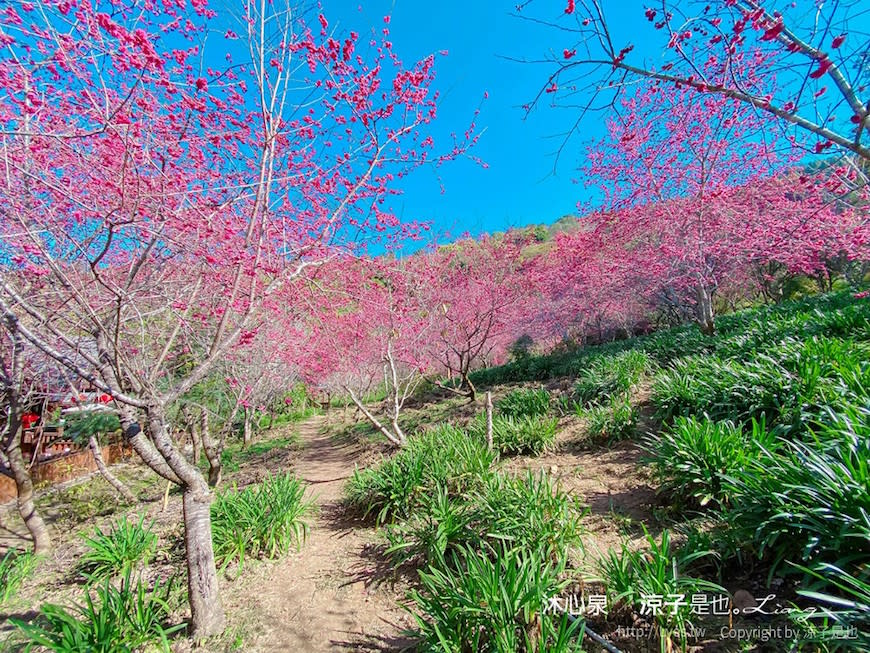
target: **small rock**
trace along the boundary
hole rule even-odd
[[[757,606],[757,601],[747,590],[739,590],[734,593],[733,600],[733,607],[741,611],[747,608],[753,608]]]

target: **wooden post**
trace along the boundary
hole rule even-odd
[[[493,448],[493,408],[491,392],[487,390],[486,395],[486,430],[487,446],[491,451]]]

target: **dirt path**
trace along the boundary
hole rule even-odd
[[[296,465],[297,472],[309,486],[309,494],[320,508],[307,540],[301,551],[274,562],[246,569],[239,579],[224,589],[227,612],[243,639],[244,651],[397,651],[407,647],[411,642],[401,636],[401,631],[411,625],[408,615],[395,603],[404,593],[404,588],[392,585],[388,568],[384,565],[373,529],[347,517],[341,506],[342,487],[360,456],[359,445],[338,443],[321,432],[324,417],[316,417],[303,423],[299,429],[303,447]]]

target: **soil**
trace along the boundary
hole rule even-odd
[[[300,434],[303,446],[295,465],[309,488],[308,494],[318,507],[308,539],[300,551],[275,562],[260,564],[245,570],[237,581],[227,586],[223,594],[230,627],[244,630],[244,650],[252,653],[287,651],[313,652],[343,650],[362,651],[394,651],[409,647],[414,642],[401,634],[412,625],[409,614],[398,605],[406,587],[406,581],[395,577],[380,556],[380,542],[371,524],[347,514],[341,503],[342,487],[361,457],[361,444],[352,440],[338,442],[322,429],[323,417],[315,417],[301,425]]]

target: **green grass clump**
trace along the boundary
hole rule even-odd
[[[438,487],[429,500],[419,507],[409,519],[388,526],[385,533],[390,544],[388,551],[399,564],[411,559],[444,567],[450,559],[449,554],[466,545],[494,553],[498,547],[505,544],[529,550],[541,548],[555,559],[569,547],[581,546],[582,529],[580,522],[584,512],[574,499],[551,482],[545,474],[528,473],[517,478],[501,473],[489,476],[478,490],[462,497],[452,496],[442,487]]]
[[[527,471],[524,475],[517,477],[501,474],[493,475],[471,500],[477,509],[483,533],[488,537],[510,543],[514,546],[530,549],[540,548],[549,553],[554,559],[568,548],[581,545],[582,528],[580,522],[585,512],[576,499],[561,489],[543,472],[537,474]]]
[[[418,561],[428,564],[444,563],[445,557],[463,545],[472,545],[480,542],[477,512],[472,504],[463,498],[450,495],[444,486],[439,484],[429,496],[424,498],[412,516],[407,519],[387,525],[384,532],[389,544],[387,552],[398,565],[410,561]]]
[[[348,504],[366,514],[375,513],[377,523],[381,524],[397,518],[407,518],[431,496],[438,486],[443,486],[452,496],[470,491],[489,475],[496,453],[488,450],[484,440],[452,426],[444,424],[410,438],[406,446],[389,458],[372,467],[355,470],[345,487],[345,497]]]
[[[773,571],[785,561],[802,563],[827,562],[849,570],[859,567],[870,562],[870,412],[865,408],[844,408],[842,413],[831,417],[831,423],[808,442],[785,441],[775,450],[762,449],[760,456],[723,479],[723,491],[729,496],[733,506],[726,514],[726,519],[746,541],[754,543],[757,554],[770,560]]]
[[[546,552],[500,545],[493,555],[464,546],[452,554],[451,568],[459,571],[447,571],[435,565],[420,573],[420,587],[411,592],[412,613],[417,625],[415,635],[421,640],[420,651],[468,651],[510,653],[536,651],[544,652],[581,651],[582,621],[570,621],[566,615],[545,613],[550,598],[559,596],[568,584],[562,577],[565,567],[564,556],[554,563]]]
[[[648,453],[661,491],[670,495],[685,505],[690,501],[702,507],[709,505],[723,507],[732,504],[732,498],[726,490],[727,480],[761,457],[763,448],[772,451],[778,446],[774,433],[767,430],[764,421],[753,421],[748,432],[744,434],[743,429],[729,421],[715,422],[707,418],[679,417],[659,434],[648,436],[644,442],[644,447]]]
[[[595,441],[605,440],[611,442],[627,439],[631,437],[637,424],[638,414],[637,410],[631,403],[628,395],[616,395],[605,405],[593,405],[587,409],[581,409],[577,412],[588,420],[588,434]]]
[[[211,507],[212,533],[215,555],[218,564],[225,565],[237,560],[242,565],[247,557],[275,558],[284,554],[293,546],[301,546],[307,537],[309,526],[307,519],[313,511],[313,502],[304,499],[304,487],[300,479],[290,473],[276,476],[269,475],[260,484],[239,489],[232,488],[219,493]]]
[[[845,340],[816,336],[808,340],[786,339],[746,358],[722,358],[714,355],[690,356],[674,361],[669,369],[655,377],[651,399],[657,410],[657,417],[666,421],[678,416],[706,415],[715,420],[732,420],[742,425],[765,416],[769,425],[782,427],[784,434],[797,437],[804,435],[809,428],[820,425],[828,412],[844,402],[866,399],[870,385],[870,367],[866,344]]]
[[[786,410],[793,393],[793,380],[785,369],[773,359],[755,359],[751,361],[727,360],[709,356],[691,356],[674,361],[671,368],[654,379],[651,401],[656,407],[656,416],[665,421],[681,416],[697,416],[706,415],[715,420],[731,419],[741,423],[766,415],[769,421]]]
[[[4,605],[14,598],[21,586],[27,578],[36,569],[38,558],[32,552],[10,549],[0,559],[0,605]]]
[[[145,527],[143,514],[137,522],[123,518],[114,523],[105,531],[97,527],[92,535],[85,537],[86,550],[79,563],[79,569],[89,580],[97,580],[118,575],[124,575],[138,565],[147,565],[156,549],[157,537],[151,530],[151,526]]]
[[[555,442],[558,432],[558,419],[554,417],[540,416],[515,416],[493,415],[493,445],[498,452],[508,455],[540,455],[552,447]],[[485,416],[481,414],[472,423],[469,428],[469,432],[480,439],[485,438],[486,428]]]
[[[624,543],[620,551],[612,550],[599,563],[599,572],[610,597],[609,606],[623,602],[641,611],[644,596],[658,596],[665,597],[677,595],[689,596],[696,593],[708,593],[727,594],[724,588],[705,580],[686,575],[684,570],[696,561],[710,555],[710,551],[674,550],[669,531],[664,530],[659,543],[647,532],[647,548],[643,550],[634,550]],[[687,603],[674,607],[670,605],[658,611],[654,618],[662,644],[662,650],[673,650],[664,644],[669,640],[677,639],[684,651],[687,641],[687,627],[692,617],[692,607]]]
[[[587,366],[580,373],[574,389],[577,400],[583,405],[587,406],[604,398],[608,398],[627,393],[640,382],[642,376],[650,370],[652,365],[649,357],[645,352],[638,350],[629,350],[613,355],[606,355],[598,356],[590,360]]]
[[[846,628],[857,628],[856,637],[839,641],[837,646],[843,650],[853,649],[859,651],[870,651],[870,579],[866,574],[861,578],[831,564],[821,564],[812,569],[799,567],[800,570],[806,572],[811,579],[811,587],[822,587],[825,591],[813,589],[798,590],[798,594],[821,606],[824,617],[834,623]],[[810,631],[815,627],[821,631],[814,641],[819,643],[830,642],[830,631],[825,622],[820,623],[821,628],[811,622],[804,621],[799,625]]]
[[[38,616],[30,623],[17,619],[11,620],[18,630],[24,651],[47,650],[56,653],[115,653],[140,650],[146,647],[155,647],[162,651],[169,651],[168,636],[184,628],[184,624],[166,628],[167,619],[172,610],[171,604],[172,590],[171,583],[162,585],[158,582],[151,590],[139,579],[133,584],[129,568],[119,587],[108,579],[91,590],[96,594],[96,601],[89,590],[85,595],[85,604],[69,607],[52,604],[43,605]]]
[[[545,388],[538,389],[518,389],[510,392],[497,402],[496,408],[500,414],[511,417],[536,417],[544,415],[550,410],[550,396]]]
[[[283,435],[278,437],[254,442],[246,447],[240,442],[231,444],[225,447],[221,453],[221,463],[223,470],[230,473],[239,471],[242,465],[262,456],[266,456],[275,451],[292,448],[298,446],[299,442],[298,436],[294,435],[290,436]],[[200,467],[204,469],[208,468],[208,462],[204,457],[200,462]]]

